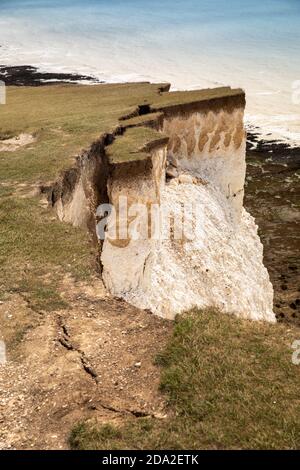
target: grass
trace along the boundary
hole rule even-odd
[[[87,233],[82,229],[74,228],[59,222],[51,211],[40,206],[38,198],[23,198],[10,196],[4,197],[0,198],[0,291],[2,299],[7,293],[18,292],[26,295],[32,306],[42,310],[55,310],[66,306],[58,292],[59,283],[65,273],[70,273],[77,279],[87,279],[95,270],[96,249],[92,247]]]
[[[7,105],[0,107],[0,139],[16,136],[23,132],[33,134],[36,138],[35,144],[18,150],[14,152],[0,152],[0,183],[9,180],[13,182],[47,182],[53,179],[62,171],[71,165],[75,156],[88,147],[105,132],[110,132],[118,126],[122,117],[134,112],[139,105],[148,104],[156,108],[163,108],[167,106],[239,94],[241,90],[233,90],[226,88],[188,92],[160,93],[161,84],[153,85],[145,83],[136,84],[83,86],[85,85],[65,85],[38,87],[8,87],[7,94]],[[145,117],[135,117],[136,123],[145,122]],[[153,131],[149,140],[153,140]],[[145,136],[141,135],[143,143]],[[137,146],[131,138],[131,143]],[[137,135],[139,139],[140,130]]]
[[[125,120],[122,120],[120,124],[124,127],[128,128],[132,127],[150,125],[157,125],[157,122],[163,117],[163,113],[161,112],[157,112],[155,113],[151,113],[133,117]]]
[[[150,157],[148,148],[163,141],[167,142],[168,140],[167,136],[151,128],[145,127],[134,127],[128,129],[125,134],[125,135],[117,137],[108,149],[108,157],[111,164],[141,160],[144,160]]]
[[[54,212],[49,208],[41,206],[39,196],[27,196],[33,185],[39,186],[56,180],[61,172],[73,165],[74,157],[86,149],[105,132],[110,132],[119,125],[119,119],[137,109],[138,105],[153,99],[158,93],[161,85],[139,84],[87,86],[63,85],[44,87],[7,87],[7,104],[0,107],[0,141],[24,133],[34,134],[36,142],[12,152],[0,151],[0,298],[5,300],[11,293],[19,293],[25,296],[32,308],[37,310],[50,311],[67,307],[60,296],[59,289],[61,280],[65,274],[70,274],[77,279],[88,279],[95,271],[96,249],[90,242],[89,234],[84,230],[72,227],[58,221]]]
[[[299,329],[287,330],[286,326],[245,321],[210,310],[204,311],[193,310],[176,320],[173,335],[162,354],[156,359],[161,369],[161,389],[167,400],[169,411],[167,419],[142,418],[138,419],[131,419],[116,427],[111,424],[100,425],[94,422],[81,422],[74,427],[70,436],[70,444],[73,449],[246,449],[297,449],[300,445],[300,418],[299,413],[300,366],[293,365],[291,360],[292,350],[291,345],[299,336]]]
[[[158,95],[159,85],[153,85],[143,84],[111,85],[85,86],[66,85],[39,87],[9,87],[7,91],[7,105],[0,107],[0,139],[19,135],[21,133],[29,133],[35,135],[36,139],[35,144],[18,150],[14,152],[0,152],[0,183],[8,180],[22,182],[47,182],[56,177],[62,171],[71,165],[74,157],[89,146],[105,132],[110,132],[119,125],[120,118],[133,112],[139,104],[153,100]]]

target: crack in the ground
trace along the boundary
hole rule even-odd
[[[83,368],[86,373],[90,375],[98,386],[99,378],[97,373],[91,364],[89,360],[83,351],[72,342],[70,333],[67,326],[63,321],[62,317],[59,317],[58,320],[59,330],[60,328],[58,339],[59,343],[65,348],[69,351],[74,351],[78,354]],[[96,400],[96,403],[91,403],[88,405],[88,409],[97,411],[106,410],[113,413],[121,415],[130,415],[136,418],[159,418],[160,414],[158,413],[135,409],[123,408],[118,408],[114,406],[104,402]]]
[[[89,359],[86,356],[84,352],[77,347],[72,343],[68,329],[66,325],[62,323],[62,319],[59,317],[59,325],[61,329],[58,340],[62,346],[66,348],[67,350],[77,352],[79,356],[82,366],[85,372],[91,376],[94,381],[98,384],[99,380],[98,375],[95,370],[90,363]]]
[[[155,413],[150,413],[145,411],[139,410],[123,409],[119,409],[110,405],[101,402],[96,403],[103,409],[107,410],[114,413],[121,414],[129,414],[137,418],[148,418],[153,417],[153,418],[157,417]],[[94,410],[98,410],[99,412],[99,409],[97,405],[89,405],[89,408]]]

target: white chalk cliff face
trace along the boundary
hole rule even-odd
[[[205,186],[187,183],[179,184],[173,182],[165,187],[162,198],[162,203],[173,211],[176,217],[182,217],[181,203],[189,204],[192,199],[203,217],[203,224],[198,227],[194,240],[185,241],[179,240],[162,240],[156,243],[147,262],[146,268],[137,286],[121,294],[127,301],[141,308],[146,308],[163,317],[173,319],[174,315],[194,306],[203,307],[213,306],[225,312],[234,313],[242,317],[253,319],[275,320],[272,310],[273,300],[273,291],[267,271],[262,262],[263,248],[258,236],[254,219],[242,208],[240,223],[236,224],[232,218],[231,209],[225,196],[210,185]]]
[[[238,108],[233,111],[222,110],[218,112],[209,111],[205,113],[194,113],[187,117],[178,117],[166,119],[164,123],[164,131],[170,138],[168,151],[169,159],[176,162],[176,166],[181,169],[205,179],[215,187],[218,187],[227,198],[234,209],[238,219],[243,205],[244,185],[246,169],[245,152],[246,142],[243,121],[243,109]]]
[[[273,290],[268,273],[263,264],[263,249],[254,220],[243,208],[243,198],[245,174],[245,137],[242,108],[222,109],[212,111],[201,111],[166,117],[162,131],[169,136],[169,146],[153,153],[151,169],[144,168],[140,175],[129,176],[127,172],[117,171],[110,181],[110,198],[113,203],[121,193],[129,195],[131,201],[149,204],[158,203],[177,220],[182,219],[184,206],[185,226],[193,227],[192,232],[180,238],[163,236],[168,221],[164,219],[159,229],[161,238],[136,240],[130,238],[113,242],[107,234],[102,250],[103,278],[107,288],[112,294],[122,297],[137,307],[150,309],[153,313],[172,320],[175,315],[195,306],[202,308],[211,307],[246,318],[274,322],[273,305]],[[142,230],[146,220],[146,214],[131,217],[138,230]],[[165,183],[165,163],[167,157],[173,178]]]

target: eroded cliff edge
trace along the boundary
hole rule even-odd
[[[245,96],[243,91],[226,88],[188,92],[169,93],[166,87],[160,90],[156,100],[143,103],[129,115],[121,118],[118,127],[80,160],[82,169],[64,202],[60,194],[53,200],[62,219],[78,224],[83,223],[96,224],[96,207],[104,203],[111,203],[116,211],[100,226],[105,228],[104,242],[100,242],[102,277],[109,292],[141,308],[147,308],[164,318],[174,318],[176,314],[194,306],[203,307],[213,306],[225,312],[248,318],[275,321],[273,310],[273,289],[266,269],[263,264],[263,250],[254,220],[243,208],[244,183],[246,166],[245,159],[246,138],[243,123]],[[183,220],[181,236],[171,231],[167,236],[165,225]],[[169,213],[169,218],[162,217],[156,218],[153,210],[162,207]],[[185,234],[185,226],[193,227],[193,236]],[[120,207],[122,199],[126,201],[126,209]],[[138,211],[137,205],[147,209]]]

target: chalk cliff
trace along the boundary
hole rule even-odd
[[[273,291],[267,271],[263,265],[263,251],[254,220],[243,208],[244,183],[246,166],[245,159],[245,136],[243,117],[245,100],[242,92],[238,91],[230,96],[220,96],[214,99],[204,99],[184,104],[168,104],[154,109],[164,114],[159,129],[170,140],[151,152],[151,158],[131,168],[116,168],[111,175],[109,185],[109,199],[115,206],[120,195],[128,195],[129,203],[143,203],[148,207],[154,203],[162,204],[177,221],[183,217],[182,206],[186,208],[193,205],[200,219],[193,237],[176,239],[162,236],[154,240],[142,233],[149,219],[149,213],[133,214],[131,219],[140,235],[139,240],[129,238],[116,240],[106,239],[102,250],[103,279],[110,292],[123,298],[139,307],[148,308],[159,315],[169,318],[193,306],[205,307],[210,306],[248,318],[276,321],[272,311]],[[195,210],[191,207],[184,215],[186,225],[193,220]],[[169,163],[174,177],[166,183],[166,167]],[[162,235],[163,226],[157,228]]]
[[[114,210],[106,219],[100,212],[101,230],[105,229],[105,238],[101,245],[102,280],[109,292],[125,299],[136,306],[149,309],[158,315],[171,319],[177,314],[194,306],[203,307],[213,306],[225,312],[252,319],[274,321],[273,306],[273,290],[268,273],[263,264],[263,250],[254,220],[243,208],[244,185],[246,166],[245,159],[246,137],[243,123],[245,96],[243,91],[229,88],[220,88],[212,90],[169,93],[166,88],[158,94],[156,101],[144,103],[130,115],[120,119],[120,125],[102,147],[100,170],[93,158],[88,159],[93,168],[98,167],[97,179],[102,182],[93,193],[102,194],[98,202],[112,203]],[[66,206],[58,196],[56,203],[62,218],[72,221],[74,205],[79,205],[88,220],[87,200],[89,196],[83,181],[89,172],[85,170],[77,181]],[[72,222],[78,224],[78,216]]]

